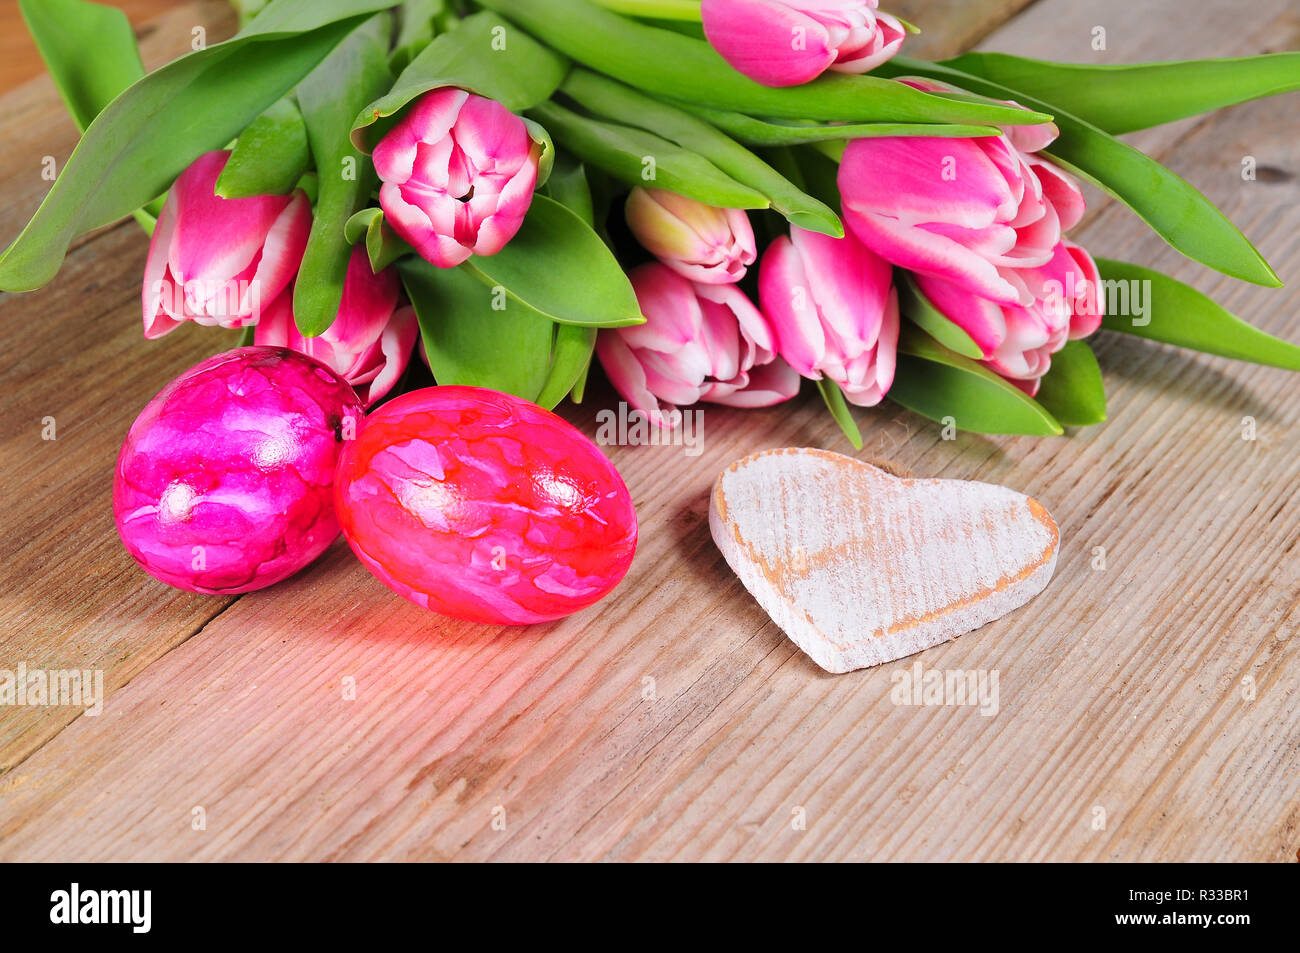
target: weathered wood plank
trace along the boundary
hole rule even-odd
[[[1043,595],[1015,614],[918,657],[925,669],[998,671],[1001,708],[987,719],[970,707],[905,707],[891,703],[892,674],[910,670],[915,659],[843,676],[826,676],[786,641],[729,572],[707,534],[707,492],[722,465],[762,447],[811,444],[847,451],[812,399],[788,409],[744,413],[706,408],[703,454],[688,459],[679,448],[608,448],[632,490],[642,522],[642,548],[624,586],[589,612],[548,626],[498,631],[434,617],[390,595],[339,546],[296,580],[242,599],[111,696],[101,717],[79,719],[0,781],[0,858],[657,859],[1292,859],[1300,826],[1300,665],[1291,636],[1300,625],[1299,410],[1294,376],[1105,334],[1097,344],[1111,396],[1111,422],[1059,440],[940,438],[936,428],[893,407],[863,415],[869,456],[889,456],[917,474],[1002,481],[1047,503],[1063,530],[1057,577]],[[1238,220],[1284,276],[1300,272],[1300,145],[1265,103],[1239,107],[1178,135],[1163,156]],[[1146,262],[1190,280],[1265,329],[1300,339],[1295,293],[1247,287],[1186,263],[1113,205],[1097,211],[1079,238],[1101,254]],[[1201,31],[1227,4],[1197,18],[1130,11],[1131,3],[1097,2],[1094,18],[1151,34],[1180,33],[1180,56],[1243,52],[1241,35]],[[1070,37],[1012,24],[989,41],[1025,55],[1069,58]],[[1284,2],[1254,8],[1282,46],[1300,39]],[[1243,183],[1238,164],[1244,147],[1281,174]],[[594,434],[593,412],[613,399],[604,389],[568,416]],[[1055,25],[1077,4],[1042,0],[1027,12]],[[102,563],[126,573],[130,563],[116,549]],[[1256,440],[1242,440],[1244,417],[1254,418]],[[194,808],[203,808],[206,829],[193,830]]]
[[[999,25],[1030,5],[1035,0],[982,0],[976,3],[969,0],[895,0],[882,4],[882,9],[906,19],[921,28],[921,34],[910,36],[906,42],[908,54],[929,59],[940,59],[955,55],[975,45]]]
[[[147,240],[132,222],[106,229],[81,242],[54,283],[30,295],[0,295],[0,387],[6,411],[0,419],[0,508],[6,524],[0,542],[4,598],[0,603],[0,668],[102,669],[106,691],[116,690],[233,601],[188,595],[158,584],[122,560],[110,506],[113,468],[118,447],[136,413],[168,379],[234,337],[186,328],[152,345],[141,340],[139,295]],[[53,156],[60,168],[77,141],[77,132],[47,76],[6,94],[0,127],[0,217],[6,224],[6,243],[29,216],[50,184],[41,178],[43,156]],[[188,49],[194,25],[207,23],[211,40],[234,28],[229,6],[207,1],[167,15],[140,30],[145,67],[155,67]],[[80,708],[6,708],[0,720],[0,775],[79,715]],[[47,418],[52,418],[54,439],[48,439]]]

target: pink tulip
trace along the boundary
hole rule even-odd
[[[890,265],[850,235],[838,239],[794,227],[789,236],[776,239],[765,253],[760,269],[759,284],[762,309],[776,331],[778,353],[800,374],[813,379],[830,378],[844,391],[847,400],[859,406],[878,405],[893,383],[899,327],[899,305]]]
[[[764,407],[786,400],[798,393],[800,377],[786,362],[776,357],[774,333],[762,314],[736,285],[706,285],[693,283],[658,262],[637,266],[629,275],[647,323],[635,326],[601,331],[597,341],[597,353],[612,383],[630,404],[664,427],[666,413],[701,400],[738,407]]]
[[[365,406],[373,405],[390,391],[407,367],[419,330],[413,309],[408,306],[399,307],[400,283],[394,269],[386,269],[377,274],[372,272],[365,249],[359,245],[352,250],[338,314],[329,328],[317,337],[303,337],[296,327],[292,306],[292,292],[279,296],[267,310],[254,332],[254,344],[286,347],[314,358],[329,367],[352,385]]]
[[[542,146],[531,139],[524,121],[497,102],[454,87],[442,87],[425,94],[374,148],[373,161],[381,181],[380,203],[392,228],[430,262],[440,267],[454,267],[473,255],[493,255],[500,251],[518,231],[530,206],[537,179]]]
[[[1080,246],[1062,240],[1046,265],[1022,271],[1024,282],[1033,295],[1029,305],[1006,305],[984,298],[946,280],[925,275],[916,275],[917,285],[933,305],[950,320],[965,330],[983,353],[983,363],[1033,396],[1038,390],[1040,379],[1050,369],[1051,357],[1070,340],[1087,337],[1100,327],[1104,311],[1099,272],[1091,256]]]
[[[311,224],[311,207],[305,193],[299,190],[288,196],[270,195],[228,200],[215,196],[215,185],[230,153],[217,150],[200,156],[179,176],[168,195],[154,230],[145,269],[142,300],[145,338],[159,338],[187,320],[203,325],[236,328],[253,324],[294,277],[301,261]]]
[[[1014,127],[1011,135],[964,139],[893,137],[854,140],[847,148],[837,176],[847,225],[862,242],[895,265],[948,281],[973,293],[1003,304],[1027,306],[1033,301],[1019,270],[1047,265],[1063,233],[1081,218],[1084,206],[1082,192],[1071,176],[1044,160],[1017,150],[1012,139],[1035,145],[1045,137],[1020,131],[1030,127]]]
[[[666,190],[651,190],[638,187],[631,190],[626,205],[626,219],[630,229],[639,242],[667,266],[684,277],[702,284],[735,283],[742,279],[757,256],[754,236],[749,219],[744,210],[716,208]]]
[[[811,81],[828,69],[849,73],[865,73],[896,55],[906,34],[902,24],[892,16],[877,12],[878,0],[703,0],[701,11],[706,37],[719,54],[736,70],[764,85],[776,87],[796,85]]]

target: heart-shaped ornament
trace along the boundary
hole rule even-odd
[[[757,453],[732,464],[718,477],[710,502],[710,524],[713,537],[732,569],[780,628],[823,669],[839,674],[905,657],[970,631],[1021,606],[1044,589],[1054,572],[1059,540],[1057,524],[1038,501],[1002,486],[962,480],[904,479],[848,457],[820,450],[790,448]]]

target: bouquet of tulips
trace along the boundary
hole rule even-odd
[[[1098,258],[1065,236],[1085,213],[1081,179],[1115,196],[1182,254],[1244,281],[1276,287],[1280,281],[1242,233],[1190,184],[1116,136],[1300,85],[1300,54],[1128,66],[1069,65],[980,52],[937,63],[907,57],[909,25],[867,0],[392,0],[243,0],[239,33],[145,75],[128,24],[117,11],[76,0],[21,0],[32,32],[84,135],[29,224],[0,258],[0,289],[27,291],[52,279],[75,236],[131,214],[152,234],[142,293],[144,336],[160,337],[184,322],[243,329],[248,342],[289,347],[329,365],[370,406],[394,392],[418,352],[438,383],[483,386],[550,407],[581,394],[593,358],[632,407],[670,428],[677,408],[702,401],[754,408],[788,400],[810,378],[852,441],[861,443],[849,406],[871,407],[887,397],[923,415],[971,431],[1047,435],[1105,419],[1105,393],[1087,337],[1101,327],[1240,359],[1300,370],[1300,349],[1243,323],[1190,287],[1137,264]]]

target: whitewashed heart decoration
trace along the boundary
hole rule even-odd
[[[1060,536],[1055,522],[1039,502],[1002,486],[961,480],[903,479],[857,460],[822,450],[790,448],[757,453],[732,464],[718,477],[710,501],[710,525],[714,540],[741,581],[784,632],[825,671],[841,673],[902,658],[970,631],[1023,605],[1045,588],[1054,570]]]

